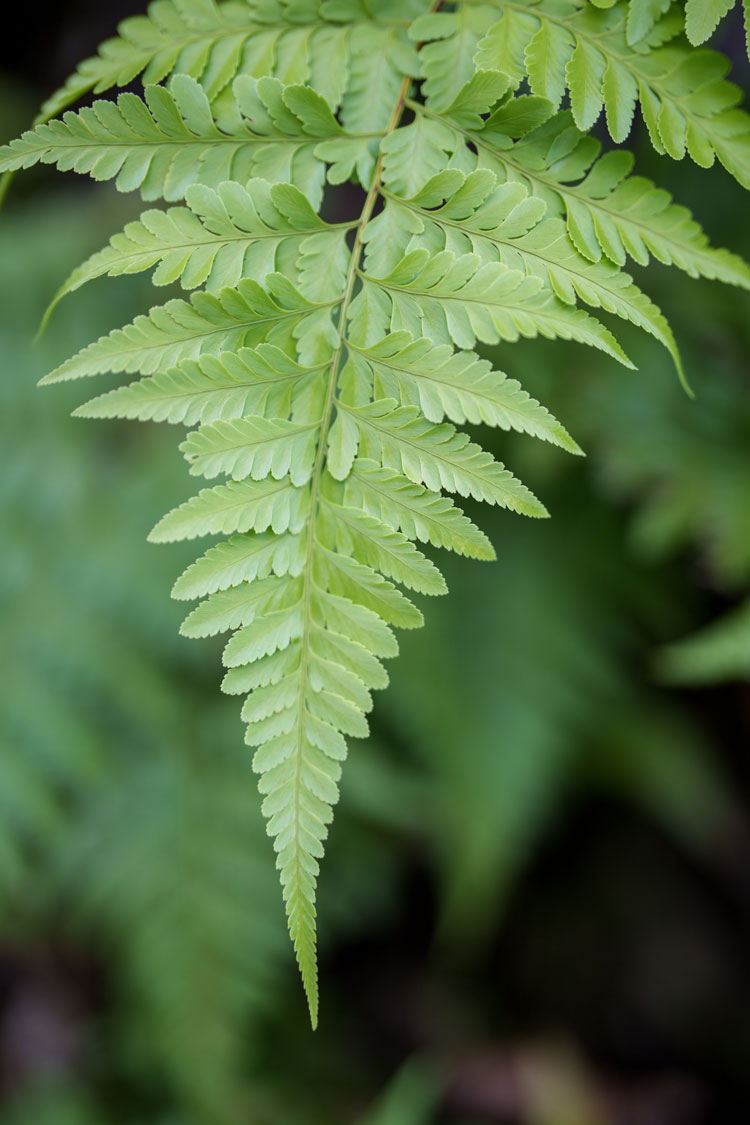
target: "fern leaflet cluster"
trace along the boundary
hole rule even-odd
[[[537,518],[548,513],[528,488],[456,426],[479,423],[520,432],[580,454],[561,422],[475,349],[539,335],[584,343],[631,367],[612,331],[582,305],[638,325],[668,349],[682,377],[678,348],[664,315],[623,270],[627,257],[645,265],[651,256],[692,274],[750,288],[749,267],[728,251],[714,248],[686,210],[632,170],[632,156],[585,135],[603,110],[614,142],[626,139],[638,101],[656,151],[708,165],[717,157],[742,184],[750,185],[750,126],[720,55],[693,46],[728,5],[687,2],[687,41],[681,9],[659,1],[604,4],[551,0],[438,3],[416,0],[155,0],[146,16],[128,20],[44,107],[37,127],[0,150],[0,170],[11,172],[40,162],[74,170],[174,206],[147,210],[69,277],[52,304],[96,277],[152,270],[155,286],[179,284],[193,295],[170,299],[64,361],[44,382],[123,372],[139,376],[78,408],[80,417],[155,420],[191,427],[180,446],[192,475],[211,482],[163,518],[150,534],[155,543],[223,535],[178,578],[173,596],[198,602],[181,627],[187,637],[226,634],[224,691],[245,697],[242,712],[277,858],[290,929],[312,1015],[317,1020],[315,888],[349,737],[365,737],[373,692],[389,682],[384,662],[398,652],[394,629],[418,627],[424,620],[410,593],[442,595],[446,583],[422,546],[442,547],[479,560],[494,557],[493,546],[452,497],[471,497]],[[362,187],[360,214],[350,222],[327,223],[319,214],[328,187],[350,181]],[[85,94],[128,84],[140,74],[145,96],[127,92],[76,111],[67,108]]]

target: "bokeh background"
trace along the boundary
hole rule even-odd
[[[17,180],[0,219],[0,489],[2,672],[0,687],[0,1125],[693,1125],[750,1121],[750,372],[750,296],[653,266],[642,281],[672,321],[698,400],[688,401],[657,343],[617,327],[639,370],[631,373],[575,345],[526,342],[499,350],[494,359],[553,410],[590,454],[585,462],[538,443],[485,433],[481,438],[544,499],[554,518],[542,523],[487,509],[476,515],[499,552],[496,565],[443,558],[452,595],[426,605],[427,627],[404,637],[391,688],[377,699],[371,740],[353,744],[320,887],[323,1012],[321,1030],[312,1035],[286,937],[281,898],[235,702],[219,694],[219,645],[178,638],[180,607],[167,596],[188,555],[144,542],[149,528],[190,490],[171,428],[71,420],[81,385],[37,391],[35,380],[77,348],[148,307],[153,295],[145,278],[95,282],[60,307],[40,344],[31,344],[46,303],[68,271],[138,212],[138,200],[46,169]],[[41,99],[140,2],[14,5],[19,25],[2,42],[0,134],[4,141],[26,127]],[[636,134],[640,166],[695,210],[714,241],[750,256],[748,196],[723,172],[660,160]],[[718,38],[747,80],[739,19]]]

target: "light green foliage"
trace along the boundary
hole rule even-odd
[[[685,29],[688,40],[693,44],[700,44],[704,42],[710,37],[720,21],[735,5],[735,0],[686,0],[685,9]],[[746,0],[742,0],[745,17],[745,25],[748,37],[748,52],[750,56],[750,6]]]
[[[527,77],[533,94],[549,99],[557,108],[567,88],[576,125],[584,131],[592,127],[604,108],[611,137],[619,143],[627,138],[638,101],[655,150],[680,160],[687,152],[701,166],[710,166],[716,157],[746,187],[750,185],[750,117],[736,107],[742,92],[723,78],[729,66],[722,54],[690,46],[703,42],[727,7],[723,0],[691,0],[686,9],[688,43],[676,39],[683,22],[677,9],[651,24],[664,5],[639,6],[635,14],[623,2],[606,8],[574,0],[501,0],[502,15],[479,44],[475,58],[479,66],[504,71],[516,85]]]
[[[174,73],[185,73],[200,80],[210,98],[217,98],[238,73],[259,77],[272,73],[287,83],[307,83],[324,95],[333,107],[358,100],[364,93],[356,78],[368,72],[362,49],[365,34],[369,49],[375,43],[380,50],[367,50],[371,58],[386,53],[382,48],[405,46],[403,29],[425,7],[420,0],[379,0],[368,6],[357,0],[331,0],[324,4],[292,0],[237,0],[217,3],[212,0],[159,0],[149,8],[148,15],[123,20],[117,37],[103,43],[97,56],[83,62],[61,90],[55,93],[42,107],[41,116],[48,120],[91,90],[96,93],[127,84],[140,75],[145,83],[162,81]],[[388,64],[396,70],[395,58]]]
[[[80,351],[45,378],[48,384],[110,372],[142,376],[79,407],[78,416],[165,421],[195,427],[179,445],[194,476],[228,478],[186,500],[158,523],[150,538],[163,542],[229,534],[188,567],[173,589],[176,599],[200,600],[181,628],[191,638],[230,633],[224,649],[225,691],[246,697],[241,709],[279,869],[288,921],[313,1020],[317,1021],[316,884],[349,737],[366,736],[373,691],[388,683],[383,662],[398,652],[394,629],[421,626],[422,611],[399,587],[421,594],[444,594],[445,580],[415,540],[476,558],[493,558],[491,543],[444,491],[542,517],[546,508],[505,466],[453,425],[482,423],[543,440],[575,454],[580,448],[546,408],[474,351],[477,346],[540,336],[582,342],[631,367],[615,336],[577,301],[637,324],[665,346],[682,372],[675,340],[663,314],[620,268],[628,256],[645,265],[651,256],[697,275],[749,287],[750,270],[728,251],[713,249],[688,212],[648,181],[630,175],[632,159],[620,151],[599,156],[599,143],[585,135],[605,106],[611,137],[625,140],[638,99],[656,150],[708,166],[716,156],[744,185],[750,183],[750,119],[738,110],[723,58],[680,40],[681,16],[658,5],[595,7],[564,0],[437,5],[423,0],[257,0],[156,0],[145,17],[128,21],[43,109],[45,119],[81,97],[144,77],[144,100],[130,92],[41,124],[0,151],[0,170],[10,172],[38,163],[54,164],[178,206],[146,212],[72,274],[55,300],[99,276],[155,269],[153,282],[198,290],[187,300],[174,297]],[[319,215],[327,185],[350,181],[363,189],[357,218],[330,224]],[[567,89],[571,108],[558,110]]]
[[[146,86],[144,100],[129,92],[119,96],[116,103],[100,100],[77,113],[65,112],[63,119],[42,124],[12,143],[2,168],[11,171],[39,162],[54,163],[61,169],[90,173],[95,180],[115,179],[119,191],[140,190],[143,199],[181,200],[190,184],[198,183],[217,187],[228,180],[244,183],[252,176],[260,176],[273,182],[286,180],[300,187],[317,206],[320,201],[326,166],[314,154],[320,140],[341,132],[325,102],[327,115],[316,114],[321,98],[307,87],[282,87],[277,79],[242,76],[235,81],[227,123],[219,123],[207,95],[195,79],[179,73],[167,87]],[[369,137],[346,137],[341,157],[353,165]]]
[[[554,115],[546,100],[520,97],[500,106],[484,121],[472,128],[448,118],[444,121],[454,135],[451,147],[452,163],[472,170],[477,166],[491,169],[501,181],[521,181],[533,194],[541,196],[553,213],[564,213],[571,239],[581,254],[593,262],[605,258],[620,266],[629,258],[646,265],[651,255],[666,264],[673,264],[690,273],[750,288],[750,268],[729,251],[711,248],[704,233],[685,208],[673,203],[669,194],[645,178],[631,175],[633,156],[620,148],[599,156],[601,145],[595,138],[579,133],[568,109]],[[428,109],[414,107],[417,113],[428,114]]]
[[[186,192],[187,207],[148,211],[111,239],[110,245],[75,270],[56,296],[52,309],[61,298],[98,276],[141,272],[156,267],[152,278],[154,285],[168,285],[178,280],[186,290],[204,285],[214,293],[247,277],[261,282],[270,271],[283,270],[287,260],[293,265],[300,253],[300,242],[321,231],[325,237],[309,241],[300,280],[303,291],[324,293],[330,267],[327,259],[345,258],[344,227],[339,230],[327,228],[314,212],[305,196],[289,184],[270,185],[265,180],[251,180],[246,188],[234,181],[221,184],[219,190],[193,185]]]
[[[657,669],[666,680],[680,684],[705,684],[737,679],[750,682],[750,600],[728,612],[710,625],[685,639],[661,650],[658,658]]]
[[[414,242],[428,243],[434,253],[445,249],[476,252],[483,261],[498,262],[540,278],[566,304],[575,305],[576,299],[618,315],[649,331],[669,349],[679,368],[679,358],[672,333],[662,314],[634,284],[629,276],[608,263],[592,263],[575,248],[560,219],[546,218],[547,206],[540,197],[530,197],[523,185],[517,182],[498,184],[496,176],[485,168],[466,175],[454,170],[434,176],[413,199],[389,198],[383,214],[375,223],[385,228],[382,246],[373,238],[371,252],[382,262],[391,249],[390,228],[398,225],[414,231]]]

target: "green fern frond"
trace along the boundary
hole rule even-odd
[[[432,254],[445,250],[477,253],[484,262],[500,261],[511,269],[518,269],[547,283],[561,301],[573,306],[578,297],[589,305],[615,314],[645,329],[667,347],[681,372],[681,365],[674,337],[663,315],[625,274],[609,263],[592,263],[576,250],[561,220],[545,217],[546,205],[540,197],[531,197],[518,181],[498,185],[496,176],[487,169],[478,169],[467,176],[451,168],[429,180],[417,195],[407,200],[386,192],[387,207],[373,224],[369,237],[379,262],[385,261],[391,241],[390,230],[395,224],[413,232],[409,247],[425,246]],[[378,223],[387,228],[380,248],[375,233]]]
[[[445,110],[450,106],[461,89],[472,80],[476,70],[474,58],[480,42],[496,20],[496,12],[487,5],[462,4],[453,12],[441,12],[429,13],[414,21],[409,33],[413,40],[424,43],[420,56],[420,72],[424,79],[423,92],[430,105],[439,110]]]
[[[148,7],[148,15],[128,18],[119,25],[117,37],[103,42],[97,55],[82,62],[66,84],[44,103],[39,116],[45,120],[54,117],[92,90],[95,94],[126,85],[141,75],[144,84],[161,82],[177,72],[199,79],[211,101],[220,96],[238,73],[261,77],[271,74],[287,84],[304,83],[321,93],[335,109],[347,92],[354,101],[358,94],[353,76],[349,92],[347,78],[362,52],[356,38],[364,32],[371,48],[373,36],[381,39],[378,48],[404,44],[404,29],[426,6],[418,0],[402,0],[365,6],[356,0],[339,0],[334,4],[309,0],[305,4],[288,0],[232,0],[157,0]]]
[[[414,340],[407,332],[399,331],[391,334],[378,344],[369,348],[360,348],[350,343],[351,378],[357,386],[372,386],[374,399],[395,398],[403,404],[417,406],[428,421],[438,423],[447,418],[456,423],[484,424],[529,434],[565,448],[570,452],[581,453],[580,448],[556,419],[513,380],[494,370],[488,361],[478,359],[472,352],[455,352],[446,345],[433,346],[427,339]]]
[[[446,423],[435,425],[428,422],[416,407],[399,407],[394,399],[377,400],[360,407],[341,407],[352,418],[357,428],[360,454],[402,474],[414,483],[421,484],[436,492],[442,489],[508,508],[530,516],[546,516],[546,510],[533,495],[488,453]]]
[[[632,46],[646,38],[660,19],[668,12],[671,6],[672,0],[629,0],[626,25],[626,36],[628,44]]]
[[[288,922],[314,1024],[317,1019],[316,884],[349,737],[366,737],[373,692],[389,682],[382,662],[398,652],[394,628],[418,628],[424,617],[410,596],[444,594],[444,579],[419,542],[478,559],[494,558],[492,544],[444,491],[541,518],[548,512],[527,486],[455,425],[486,423],[581,453],[575,441],[545,407],[474,349],[539,336],[582,342],[631,367],[615,336],[577,301],[632,322],[667,346],[679,368],[677,346],[664,316],[621,268],[628,255],[644,265],[651,254],[688,272],[750,287],[749,267],[725,250],[714,250],[687,212],[647,181],[631,176],[627,153],[599,154],[599,143],[583,135],[605,104],[613,138],[625,138],[637,96],[657,149],[709,164],[715,156],[747,183],[750,130],[719,56],[674,42],[681,22],[660,4],[640,5],[628,25],[625,5],[583,7],[572,0],[442,4],[419,0],[157,0],[142,20],[129,21],[44,109],[58,112],[88,90],[101,91],[144,75],[145,101],[130,92],[38,126],[0,151],[0,171],[53,163],[180,206],[146,212],[68,278],[56,300],[96,277],[154,269],[154,282],[198,290],[186,300],[174,298],[86,347],[42,380],[55,382],[111,372],[141,376],[78,407],[78,416],[162,421],[194,427],[179,444],[193,475],[221,479],[169,511],[150,534],[155,543],[223,535],[176,580],[174,598],[199,601],[181,626],[186,637],[226,633],[224,690],[245,697],[242,714],[276,855]],[[327,183],[365,189],[352,221],[329,224],[320,215]],[[567,88],[572,109],[554,113]]]
[[[730,64],[721,54],[677,42],[661,47],[662,40],[673,38],[681,26],[668,15],[632,46],[628,41],[628,5],[620,3],[606,9],[572,0],[497,0],[503,14],[479,44],[475,58],[478,66],[505,72],[517,86],[526,77],[533,94],[549,99],[556,108],[569,89],[572,113],[579,130],[588,131],[605,108],[608,129],[614,142],[623,142],[631,129],[635,106],[639,102],[654,149],[680,160],[687,152],[700,166],[709,167],[716,157],[743,186],[750,187],[750,117],[735,106],[741,99],[741,89],[723,80]]]
[[[448,549],[469,557],[492,560],[495,556],[490,541],[449,498],[439,495],[399,474],[363,457],[358,457],[346,482],[345,496],[353,507],[360,507],[413,539]]]
[[[226,352],[219,357],[207,356],[196,361],[190,360],[173,369],[129,384],[99,396],[75,411],[78,417],[123,418],[193,424],[246,414],[273,416],[284,416],[289,412],[294,387],[302,381],[310,382],[321,368],[304,368],[273,345],[263,343],[254,348],[240,348],[236,353]]]
[[[206,535],[253,531],[260,533],[270,529],[277,535],[289,531],[296,533],[300,532],[307,517],[307,490],[293,486],[288,478],[282,477],[278,480],[251,480],[235,481],[204,490],[160,520],[149,536],[151,542],[172,542]]]
[[[117,102],[99,101],[77,113],[67,112],[62,119],[39,125],[0,150],[0,172],[11,172],[40,162],[90,175],[97,180],[114,179],[120,191],[140,190],[144,200],[180,200],[192,183],[217,186],[226,181],[244,182],[254,176],[293,184],[301,189],[316,207],[320,204],[326,169],[315,157],[315,147],[325,138],[343,133],[321,96],[306,87],[283,87],[276,78],[238,77],[233,88],[231,123],[224,129],[217,121],[206,93],[194,78],[178,73],[168,87],[146,86],[145,102],[131,92],[119,95]],[[346,137],[346,152],[350,164],[356,163],[373,134]],[[321,101],[326,108],[330,126],[319,115]]]
[[[642,176],[632,176],[633,156],[625,150],[612,150],[599,157],[601,145],[595,138],[579,133],[568,110],[551,116],[549,103],[541,99],[525,99],[522,95],[500,106],[476,129],[444,117],[442,121],[465,146],[454,162],[472,170],[477,167],[491,169],[501,182],[518,181],[544,200],[553,212],[565,214],[569,236],[580,253],[595,263],[604,256],[621,267],[628,258],[647,266],[651,255],[663,263],[676,266],[694,277],[700,276],[750,288],[750,266],[728,250],[711,248],[708,238],[686,208],[673,203],[670,194]],[[430,115],[428,108],[410,102],[416,114]]]
[[[269,184],[263,180],[251,180],[246,188],[235,182],[222,183],[218,190],[194,185],[186,190],[186,207],[147,211],[110,240],[110,244],[74,271],[55,296],[48,314],[62,298],[96,277],[136,273],[154,268],[153,283],[159,287],[179,281],[185,290],[204,286],[212,293],[238,284],[245,277],[261,282],[269,272],[292,272],[301,250],[301,243],[307,239],[305,260],[299,274],[300,290],[325,296],[327,282],[335,295],[335,281],[331,285],[329,261],[346,263],[345,231],[355,224],[341,224],[333,228],[322,222],[304,195],[290,184]],[[323,233],[323,237],[313,240],[314,235]]]
[[[628,366],[632,366],[613,336],[591,316],[564,303],[543,287],[538,278],[526,276],[499,263],[483,263],[477,254],[456,255],[447,250],[432,256],[425,248],[409,251],[386,277],[376,278],[362,272],[363,290],[353,304],[355,332],[369,342],[375,336],[405,328],[417,336],[424,334],[438,343],[454,343],[459,347],[472,348],[477,340],[488,343],[540,335],[579,341],[598,348]]]
[[[145,83],[160,82],[175,72],[188,73],[200,79],[212,68],[205,87],[217,93],[231,80],[239,64],[239,57],[250,37],[262,29],[250,23],[250,11],[241,4],[216,4],[211,0],[163,0],[149,6],[148,16],[133,17],[120,23],[117,38],[108,39],[100,46],[98,55],[81,63],[65,85],[45,102],[39,115],[46,119],[54,117],[90,91],[101,93],[115,86],[126,86],[141,74]]]
[[[200,291],[189,302],[175,299],[100,339],[61,365],[42,380],[43,384],[110,372],[140,372],[146,374],[162,371],[187,359],[193,359],[205,352],[214,354],[244,346],[253,346],[266,341],[279,345],[288,344],[296,330],[302,331],[305,320],[318,321],[336,302],[332,301],[315,304],[306,300],[283,275],[273,274],[266,279],[267,289],[249,279],[241,280],[236,289],[225,288],[217,297]]]

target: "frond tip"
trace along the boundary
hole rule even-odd
[[[741,183],[750,184],[750,125],[720,56],[676,40],[683,18],[664,0],[585,4],[578,0],[463,2],[444,12],[438,0],[249,0],[157,0],[142,19],[129,20],[47,103],[35,127],[0,150],[0,174],[44,162],[174,206],[149,209],[70,275],[51,304],[98,277],[152,271],[155,286],[178,283],[192,294],[169,300],[89,345],[45,377],[45,384],[115,372],[138,376],[77,408],[78,417],[166,422],[190,428],[179,444],[192,474],[212,482],[165,514],[148,537],[157,544],[220,536],[174,583],[173,598],[197,602],[180,627],[186,638],[225,634],[223,691],[239,696],[283,892],[289,927],[314,1027],[318,1017],[315,890],[349,737],[366,738],[373,691],[389,683],[384,662],[398,653],[395,631],[424,623],[416,597],[445,594],[446,584],[428,552],[438,546],[479,561],[496,557],[492,543],[453,498],[472,498],[530,517],[546,517],[545,505],[503,464],[457,427],[480,424],[538,439],[574,455],[583,452],[559,420],[477,349],[542,336],[590,346],[627,367],[633,366],[600,313],[629,321],[665,346],[683,378],[678,347],[665,316],[622,270],[628,257],[645,266],[651,256],[691,274],[750,288],[749,267],[729,251],[713,248],[689,212],[632,170],[632,157],[584,135],[604,109],[610,135],[619,143],[629,133],[637,100],[656,151],[708,165],[717,157]],[[361,212],[349,222],[329,223],[320,214],[325,186],[350,182],[365,189]],[[685,11],[689,42],[702,42],[729,6],[724,0],[688,0]],[[83,95],[129,84],[141,74],[145,90],[68,111]],[[556,109],[569,91],[571,109]]]

